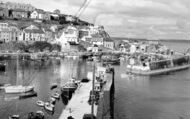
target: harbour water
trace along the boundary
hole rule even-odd
[[[143,76],[125,75],[125,64],[121,64],[121,66],[115,68],[116,73],[115,82],[116,91],[115,92],[115,119],[190,119],[190,69],[177,72],[173,72],[169,74],[153,76],[149,77],[150,76]],[[176,42],[163,41],[162,43],[171,48],[177,51],[183,52],[190,47],[190,42],[186,42],[174,41]]]
[[[150,76],[152,77],[144,76],[139,76],[127,75],[125,72],[125,64],[123,61],[120,66],[115,66],[115,119],[189,119],[190,115],[190,69],[171,73],[166,75]],[[44,111],[47,119],[57,119],[65,106],[62,100],[56,102],[55,110],[55,114],[50,114],[46,112],[43,108],[37,106],[35,102],[39,99],[47,102],[49,98],[54,91],[59,91],[59,89],[50,90],[51,85],[56,83],[59,87],[65,83],[70,77],[74,77],[78,79],[81,79],[86,77],[87,72],[92,70],[92,64],[81,60],[75,60],[67,59],[57,60],[53,59],[45,62],[34,61],[20,60],[7,60],[7,66],[6,73],[0,73],[0,83],[9,83],[13,85],[33,85],[39,96],[35,97],[21,100],[17,99],[19,95],[6,94],[2,91],[0,91],[0,115],[1,119],[6,119],[10,115],[14,114],[18,114],[24,119],[26,119],[28,112],[34,112],[40,110]],[[164,44],[175,50],[183,52],[190,47],[190,42],[161,42]]]
[[[73,60],[69,59],[59,60],[53,59],[45,62],[21,60],[17,61],[18,60],[7,60],[7,66],[6,73],[1,73],[0,76],[0,83],[9,83],[12,85],[32,85],[34,86],[34,90],[39,94],[37,95],[39,96],[20,100],[18,98],[18,94],[6,94],[2,89],[0,92],[0,119],[7,119],[9,115],[15,114],[19,114],[21,117],[21,119],[27,119],[27,116],[29,112],[35,112],[39,110],[41,110],[46,113],[45,114],[47,119],[58,119],[62,110],[66,107],[61,98],[60,100],[56,102],[54,115],[45,111],[44,108],[37,106],[36,103],[37,100],[48,101],[51,95],[56,91],[60,91],[60,88],[59,88],[52,90],[50,89],[51,85],[56,84],[60,87],[62,85],[66,82],[67,82],[69,78],[74,77],[77,79],[81,79],[86,77],[87,71],[91,71],[91,64],[88,64],[80,60]]]

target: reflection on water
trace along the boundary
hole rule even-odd
[[[18,98],[18,94],[6,94],[1,89],[0,94],[0,115],[1,119],[7,118],[10,115],[14,114],[18,114],[23,117],[26,117],[28,113],[33,111],[34,112],[38,110],[44,110],[43,108],[39,107],[36,105],[36,101],[39,99],[44,101],[48,101],[52,93],[56,91],[60,91],[59,87],[63,85],[69,78],[73,77],[79,80],[86,77],[87,71],[91,70],[91,64],[87,64],[83,61],[75,60],[70,60],[64,59],[66,60],[48,60],[44,62],[37,61],[17,60],[7,60],[7,64],[6,73],[1,73],[0,76],[0,83],[8,83],[12,85],[33,85],[35,88],[35,90],[38,94],[38,96],[36,97],[20,100]],[[48,117],[52,119],[57,119],[65,106],[62,100],[61,100],[57,102],[56,103],[55,113],[52,115],[46,113],[46,117]],[[58,88],[51,90],[50,88],[53,84],[57,84]]]

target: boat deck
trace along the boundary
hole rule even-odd
[[[67,117],[71,116],[75,119],[82,119],[84,114],[90,114],[91,112],[91,105],[88,104],[89,97],[90,95],[90,91],[92,88],[92,81],[93,73],[91,72],[89,72],[87,78],[91,80],[87,83],[81,83],[80,85],[73,95],[73,96],[66,107],[62,112],[59,118],[60,119],[67,119]],[[97,107],[98,106],[94,105],[94,113],[95,117],[97,113]]]

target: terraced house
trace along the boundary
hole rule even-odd
[[[16,9],[12,10],[12,17],[15,18],[28,18],[29,15],[28,12],[22,9]]]
[[[17,27],[9,24],[5,22],[1,22],[0,25],[0,41],[2,42],[17,41],[18,41],[18,39],[20,31]]]
[[[43,30],[34,25],[31,25],[29,26],[24,29],[23,30],[20,35],[19,38],[20,41],[30,42],[41,41],[45,41],[45,33],[42,31]]]
[[[7,2],[5,3],[1,3],[1,5],[3,8],[14,9],[21,9],[27,11],[34,11],[35,9],[35,7],[34,7],[30,4],[17,3],[11,2]]]
[[[34,10],[30,15],[30,18],[35,19],[48,20],[50,20],[50,13],[46,12],[45,11],[40,9],[38,9]]]

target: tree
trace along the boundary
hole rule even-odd
[[[59,14],[60,14],[60,10],[58,9],[57,9],[53,11],[54,13]]]

